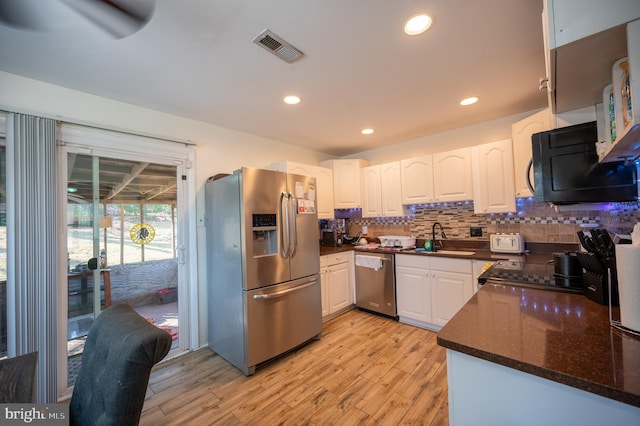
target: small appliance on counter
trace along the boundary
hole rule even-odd
[[[496,253],[521,254],[525,251],[525,244],[524,237],[518,233],[512,233],[506,234],[504,233],[490,234],[490,248],[491,252]]]
[[[321,244],[324,246],[336,246],[340,245],[338,242],[337,230],[333,229],[322,229],[321,232]]]
[[[565,286],[575,287],[579,287],[583,286],[583,269],[576,253],[568,251],[563,252],[553,253],[554,258],[553,262],[554,266],[554,278]]]
[[[343,244],[345,235],[347,235],[347,219],[335,219],[331,220],[320,220],[321,230],[321,244],[325,246],[340,246]]]
[[[379,236],[380,243],[380,247],[387,248],[397,248],[404,249],[415,248],[416,241],[416,237],[406,236]]]

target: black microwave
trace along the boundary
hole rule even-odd
[[[533,191],[535,201],[548,202],[560,205],[565,204],[638,201],[637,168],[635,164],[626,164],[622,161],[600,163],[596,150],[597,134],[597,122],[589,122],[538,133],[532,135],[532,161],[534,180]]]

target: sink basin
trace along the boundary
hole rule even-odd
[[[438,251],[434,253],[454,255],[460,255],[467,256],[475,254],[477,252],[471,251],[451,250],[438,250]]]

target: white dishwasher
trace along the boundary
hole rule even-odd
[[[360,254],[356,253],[355,258],[355,268],[356,306],[362,309],[385,315],[397,319],[395,282],[394,261],[394,254],[388,254],[374,253]]]

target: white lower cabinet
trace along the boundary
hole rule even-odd
[[[438,331],[474,294],[474,285],[472,275],[472,260],[411,255],[395,255],[396,273],[396,292],[399,321]]]
[[[320,272],[322,299],[322,315],[324,319],[334,316],[351,308],[354,302],[354,292],[355,286],[354,271],[353,252],[349,251],[320,257]]]

